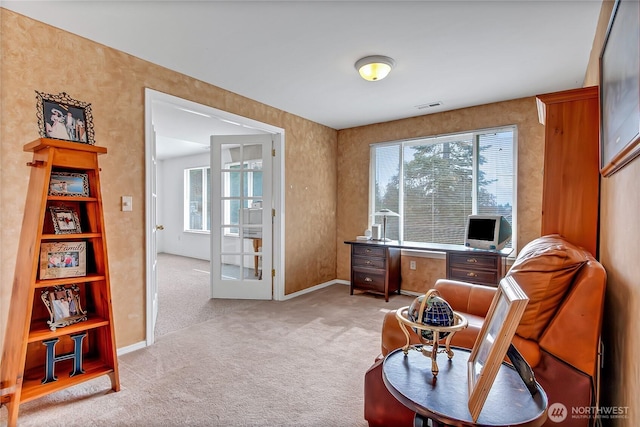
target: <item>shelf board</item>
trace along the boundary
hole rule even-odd
[[[77,202],[96,202],[99,200],[95,197],[79,196],[56,196],[50,195],[46,197],[48,201],[54,201]]]
[[[90,275],[64,278],[37,280],[35,283],[35,288],[41,288],[53,286],[67,285],[70,284],[91,282],[105,280],[105,275],[89,274]]]
[[[97,238],[102,237],[102,233],[80,233],[76,234],[42,234],[42,240],[56,240],[77,239],[84,239]]]
[[[49,138],[40,138],[22,146],[24,152],[31,151],[36,152],[51,147],[59,149],[64,149],[76,151],[80,151],[99,154],[103,154],[107,153],[107,149],[104,147],[82,143]]]
[[[55,363],[55,373],[59,380],[46,384],[42,384],[42,380],[44,376],[44,366],[30,370],[25,372],[20,400],[20,403],[24,403],[83,382],[91,380],[101,376],[114,373],[113,367],[107,365],[103,360],[93,357],[87,357],[83,359],[83,368],[85,373],[73,377],[69,377],[69,373],[73,367],[73,360],[66,360]]]
[[[97,328],[107,326],[109,325],[109,320],[93,315],[89,315],[88,320],[57,329],[55,331],[51,331],[47,325],[45,320],[43,320],[41,325],[38,325],[29,332],[28,343],[42,341],[48,339],[66,335],[70,335],[78,332]]]

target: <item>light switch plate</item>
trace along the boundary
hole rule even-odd
[[[122,196],[121,201],[121,207],[122,211],[132,211],[132,196]]]

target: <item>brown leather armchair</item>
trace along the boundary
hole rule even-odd
[[[593,424],[594,419],[572,417],[572,408],[594,407],[597,403],[599,349],[606,280],[606,270],[585,250],[573,245],[558,235],[542,236],[528,244],[522,250],[508,273],[518,282],[530,299],[512,342],[534,370],[536,378],[547,394],[549,405],[559,402],[565,405],[569,414],[561,425],[548,419],[545,426],[585,426]],[[364,410],[369,426],[413,426],[414,413],[401,404],[388,392],[382,380],[382,358],[391,351],[406,344],[406,340],[393,311],[385,315],[382,330],[382,353],[365,375],[365,395]],[[441,279],[434,286],[453,309],[465,315],[469,322],[468,328],[455,334],[451,345],[468,348],[473,347],[495,292],[495,288]],[[411,333],[411,341],[419,344],[418,335]]]

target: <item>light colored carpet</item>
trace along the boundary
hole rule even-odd
[[[410,304],[412,297],[394,295],[387,304],[382,297],[365,294],[350,296],[348,286],[334,285],[318,291],[282,302],[265,301],[214,300],[206,302],[208,320],[159,336],[155,345],[119,357],[121,392],[112,393],[106,376],[21,405],[18,425],[25,426],[315,426],[321,427],[342,426],[366,427],[363,417],[363,376],[380,350],[380,332],[384,311]],[[0,424],[6,423],[6,409],[1,409]],[[200,310],[192,306],[183,311]]]
[[[214,306],[214,301],[210,299],[210,268],[209,261],[191,258],[165,253],[159,253],[157,272],[159,306],[155,332],[156,340],[161,336],[213,318],[215,313]],[[235,267],[229,267],[231,277],[238,277],[238,271],[231,271]],[[223,267],[223,275],[225,272],[225,267]]]
[[[210,300],[210,268],[209,261],[163,253],[158,254],[157,273],[159,308],[155,331],[155,339],[170,333],[214,318],[213,300]]]

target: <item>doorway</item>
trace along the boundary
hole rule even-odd
[[[176,168],[176,163],[187,164],[187,160],[204,169],[210,166],[197,159],[209,156],[211,135],[269,134],[274,135],[273,168],[269,178],[273,184],[273,194],[269,202],[277,214],[273,217],[272,246],[261,251],[269,250],[273,261],[272,300],[284,299],[284,200],[282,187],[284,180],[284,130],[273,126],[149,89],[145,89],[146,115],[145,119],[146,143],[146,226],[147,276],[146,283],[147,298],[146,309],[146,346],[154,342],[154,331],[158,307],[157,253],[173,252],[183,256],[210,260],[211,234],[206,228],[199,230],[190,229],[194,224],[189,224],[190,210],[195,205],[196,213],[202,211],[204,224],[206,223],[207,197],[205,193],[201,205],[184,203],[186,191],[183,177],[179,176],[175,179],[158,179],[171,168]],[[177,157],[181,161],[172,163],[170,168],[167,160],[170,156]],[[171,202],[162,201],[169,195],[174,195]],[[213,205],[214,199],[207,202]],[[183,166],[183,171],[190,168]]]
[[[215,318],[218,305],[210,297],[210,282],[209,261],[195,258],[171,254],[164,252],[157,255],[158,306],[159,310],[154,331],[155,341],[166,335],[180,330]]]

